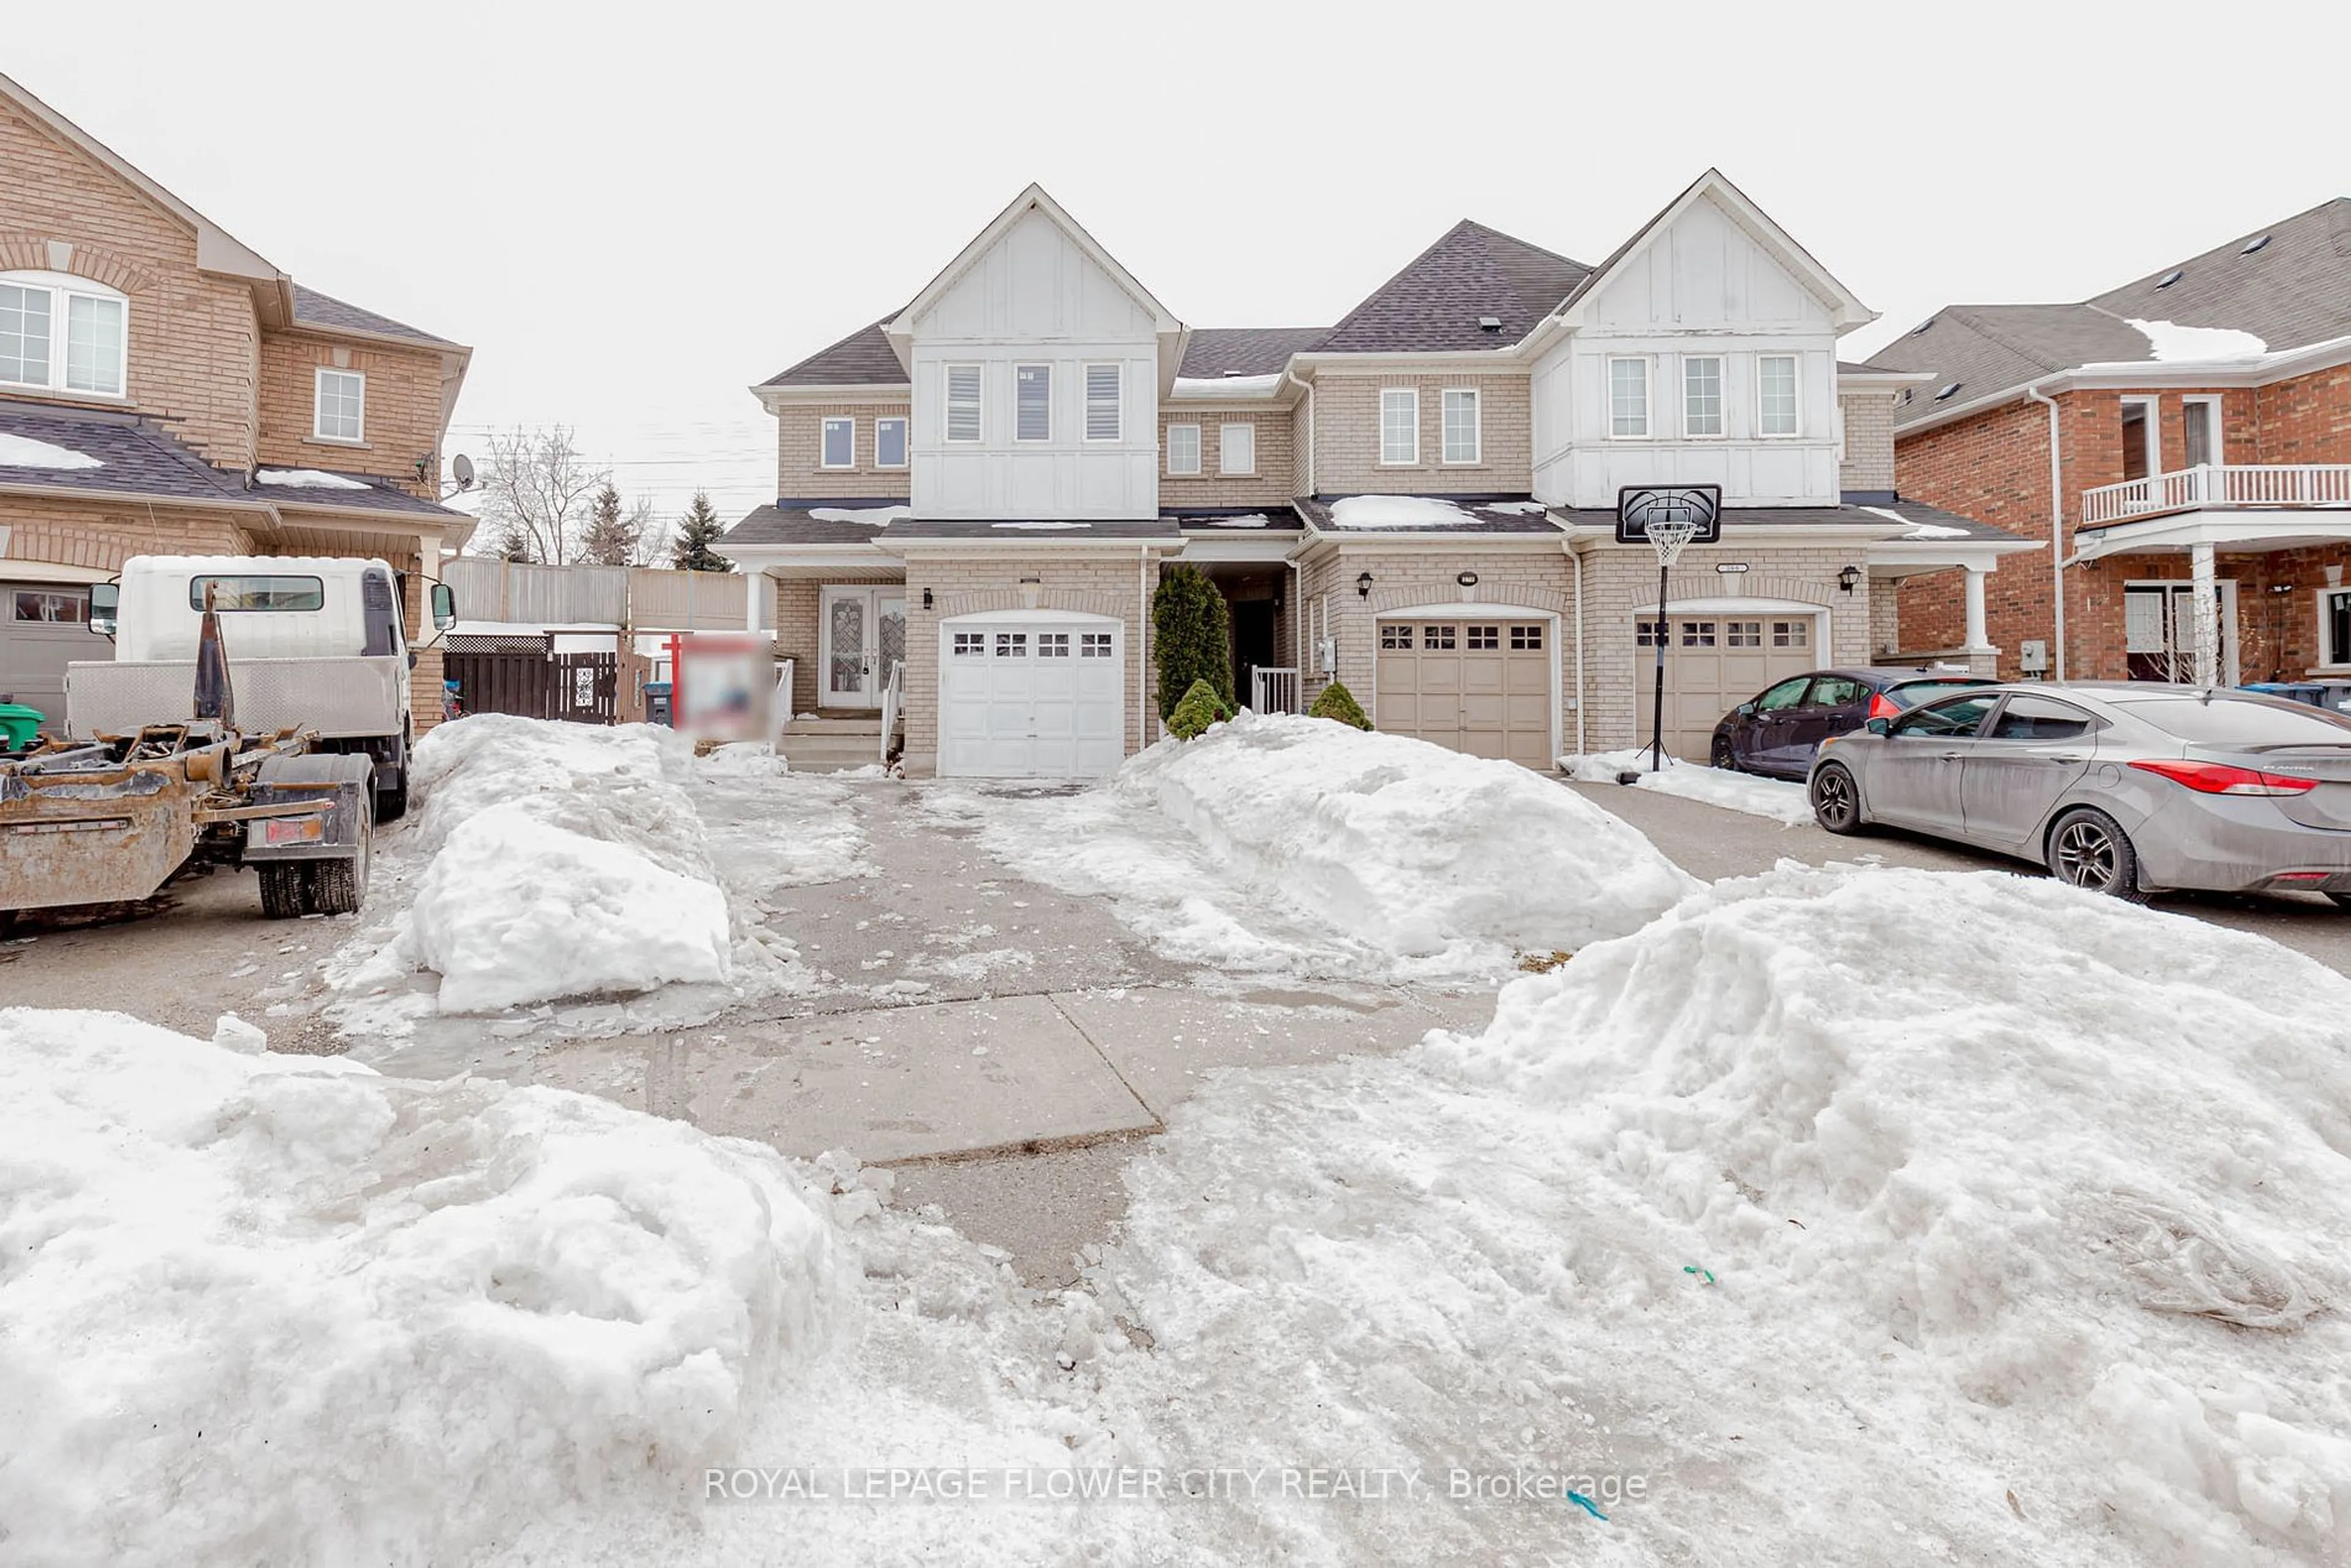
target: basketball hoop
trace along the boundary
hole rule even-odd
[[[1650,771],[1661,770],[1665,765],[1662,748],[1662,726],[1666,681],[1665,653],[1668,638],[1668,571],[1682,552],[1707,525],[1690,507],[1680,506],[1654,506],[1641,531],[1654,551],[1658,568],[1657,618],[1653,637],[1656,664]],[[1619,782],[1630,782],[1639,775],[1629,771],[1619,775]]]
[[[1646,540],[1653,548],[1660,570],[1670,568],[1700,530],[1698,520],[1688,517],[1659,518],[1649,523],[1646,529]]]

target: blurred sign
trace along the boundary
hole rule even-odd
[[[672,719],[677,728],[698,738],[730,741],[759,738],[768,733],[768,707],[775,679],[774,645],[763,638],[721,633],[700,633],[670,638]]]

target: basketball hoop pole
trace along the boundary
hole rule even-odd
[[[1652,772],[1662,771],[1662,727],[1667,640],[1668,633],[1667,605],[1668,561],[1661,551],[1658,561],[1658,604],[1654,652],[1655,670],[1653,709]]]

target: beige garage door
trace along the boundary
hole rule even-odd
[[[1819,667],[1823,651],[1815,645],[1818,630],[1814,616],[1802,613],[1760,612],[1752,616],[1676,613],[1668,615],[1663,740],[1668,754],[1704,762],[1715,726],[1731,707],[1754,696],[1777,680]],[[1636,731],[1644,745],[1650,735],[1655,684],[1656,620],[1648,617],[1638,623],[1636,633]]]
[[[1550,747],[1553,707],[1552,629],[1547,621],[1385,619],[1379,622],[1374,724],[1384,732],[1413,736],[1474,755],[1507,759],[1548,771],[1555,765]]]

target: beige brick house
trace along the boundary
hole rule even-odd
[[[472,519],[437,505],[441,444],[471,350],[303,287],[8,78],[0,76],[0,694],[55,713],[68,661],[104,655],[86,629],[89,585],[110,580],[131,554],[158,552],[380,556],[405,575],[412,635],[444,548],[463,543]],[[440,652],[423,650],[415,674],[419,726],[440,713]]]
[[[990,777],[1098,777],[1159,735],[1149,606],[1164,572],[1179,561],[1206,572],[1229,601],[1236,694],[1259,708],[1300,708],[1334,679],[1351,687],[1381,728],[1546,768],[1562,753],[1634,745],[1656,667],[1656,567],[1647,549],[1614,543],[1620,486],[1710,483],[1724,496],[1722,543],[1683,558],[1664,605],[1667,745],[1699,757],[1723,709],[1792,673],[1872,661],[1875,605],[1907,573],[1962,568],[1976,578],[2032,543],[1894,493],[1893,403],[1917,377],[1836,361],[1835,340],[1873,315],[1723,176],[1709,171],[1596,267],[1464,221],[1330,327],[1205,329],[1180,320],[1037,186],[1023,193],[912,301],[752,389],[778,421],[778,499],[738,522],[724,548],[751,577],[751,615],[794,667],[795,737],[881,735],[885,710],[901,714],[909,770]],[[1931,650],[1978,664],[1989,648]]]

